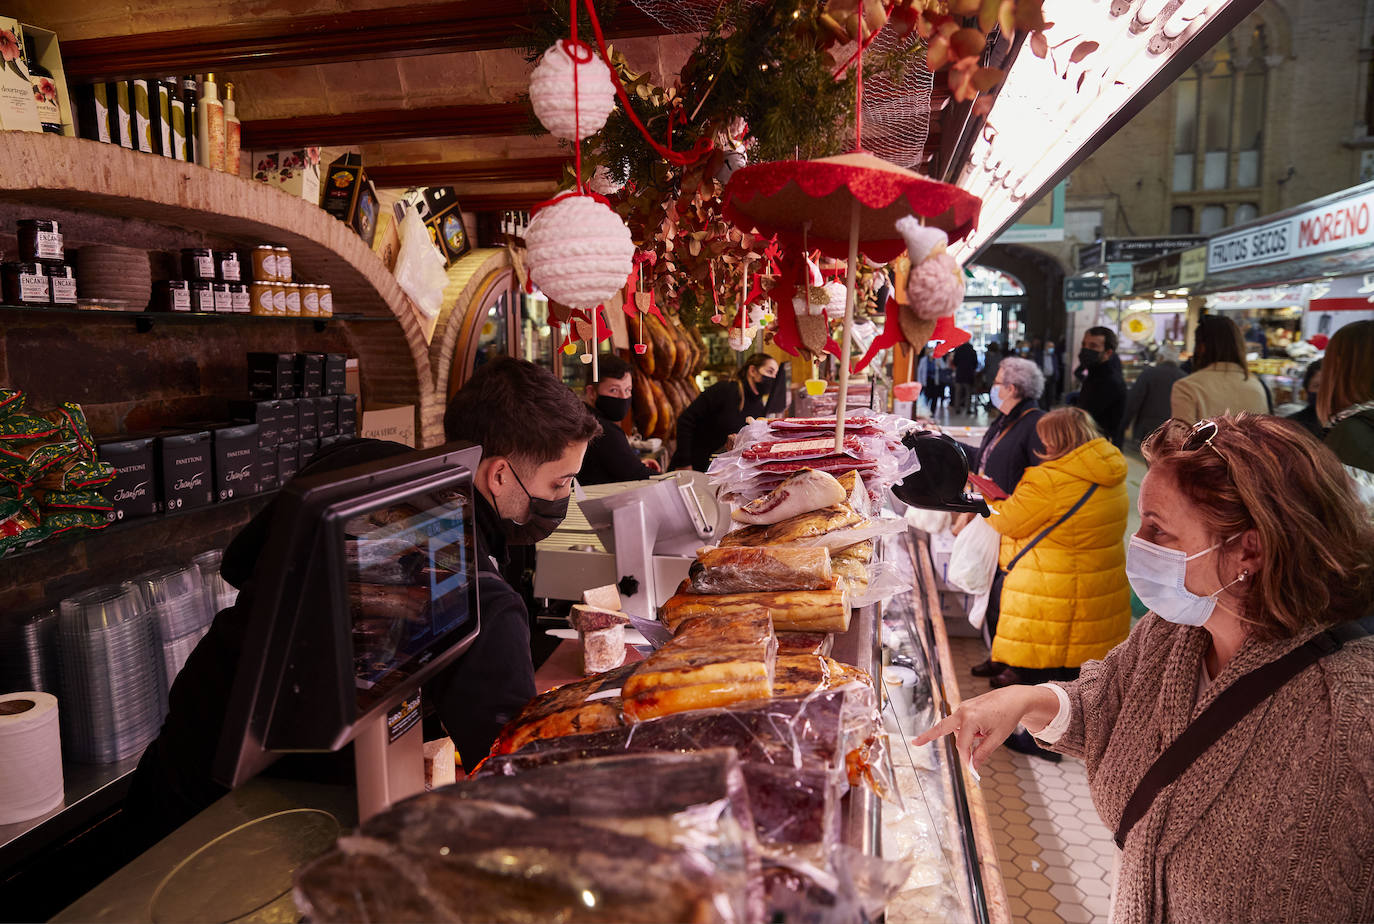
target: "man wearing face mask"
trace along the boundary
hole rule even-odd
[[[601,358],[599,364],[600,380],[593,383],[589,366],[583,398],[595,414],[601,426],[601,434],[590,442],[577,481],[584,486],[645,479],[659,470],[656,462],[642,462],[638,454],[630,445],[620,424],[630,412],[633,386],[631,365],[618,357],[609,355]]]
[[[1127,396],[1127,390],[1120,360],[1116,354],[1118,342],[1116,333],[1105,327],[1092,327],[1085,332],[1079,354],[1079,367],[1074,372],[1081,382],[1077,404],[1091,415],[1098,426],[1117,447],[1122,442]]]
[[[479,443],[484,451],[474,479],[482,630],[469,649],[425,690],[467,769],[485,757],[499,730],[535,696],[528,611],[519,593],[503,577],[511,546],[532,545],[552,534],[566,516],[573,479],[581,469],[588,442],[599,434],[600,425],[590,409],[549,372],[530,362],[504,357],[484,365],[450,402],[444,421],[447,440]]]

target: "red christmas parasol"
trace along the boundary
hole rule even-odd
[[[862,151],[847,154],[813,161],[787,161],[759,164],[740,169],[731,176],[724,194],[724,215],[742,229],[776,237],[785,245],[794,267],[803,248],[819,249],[832,258],[847,258],[846,298],[840,357],[839,404],[836,429],[837,450],[842,446],[858,255],[886,264],[908,248],[896,225],[897,220],[914,214],[947,233],[951,241],[961,239],[975,228],[982,201],[958,187],[928,179]],[[801,347],[791,295],[797,272],[784,269],[773,294],[779,317],[778,346],[795,353]]]

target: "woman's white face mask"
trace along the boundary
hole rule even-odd
[[[1210,594],[1202,596],[1193,593],[1185,587],[1187,563],[1207,555],[1238,537],[1233,537],[1189,556],[1181,550],[1164,547],[1133,535],[1127,549],[1126,572],[1130,585],[1142,603],[1165,620],[1181,625],[1202,626],[1212,616],[1219,594],[1244,578],[1239,577]]]

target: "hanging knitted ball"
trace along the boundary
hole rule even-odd
[[[842,320],[845,314],[846,288],[845,284],[838,282],[830,282],[825,284],[823,288],[827,296],[824,307],[826,317],[830,320]]]
[[[958,262],[947,251],[947,235],[939,229],[921,226],[916,219],[908,217],[897,221],[896,226],[907,242],[911,266],[906,285],[909,310],[922,320],[933,321],[944,316],[951,316],[962,302],[965,292],[964,276]]]
[[[754,328],[746,328],[742,330],[738,327],[732,327],[727,337],[728,344],[733,351],[742,352],[749,348],[755,339],[757,332]]]
[[[530,279],[549,299],[576,308],[590,309],[611,299],[624,285],[633,268],[634,246],[629,230],[619,216],[609,207],[588,196],[571,196],[539,211],[531,221],[525,234],[526,258]]]
[[[843,319],[844,314],[846,285],[836,282],[831,282],[820,286],[812,286],[809,290],[809,315],[818,317],[823,315],[831,320]],[[799,316],[808,313],[808,300],[806,296],[796,296],[794,300],[794,309]]]
[[[568,140],[581,140],[599,131],[614,108],[616,94],[609,67],[590,47],[580,42],[574,45],[566,41],[558,41],[546,51],[531,75],[529,88],[531,105],[540,123],[554,136]],[[574,95],[573,60],[569,48],[577,55],[577,89]]]

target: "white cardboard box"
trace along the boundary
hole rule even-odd
[[[305,147],[296,149],[273,151],[253,151],[251,157],[251,174],[254,178],[316,204],[320,201],[321,189],[320,147]]]
[[[397,442],[415,448],[415,407],[411,405],[396,406],[378,405],[363,412],[360,423],[360,437]]]
[[[0,16],[0,130],[42,131],[32,86],[22,52],[23,40],[18,21],[11,18]]]

